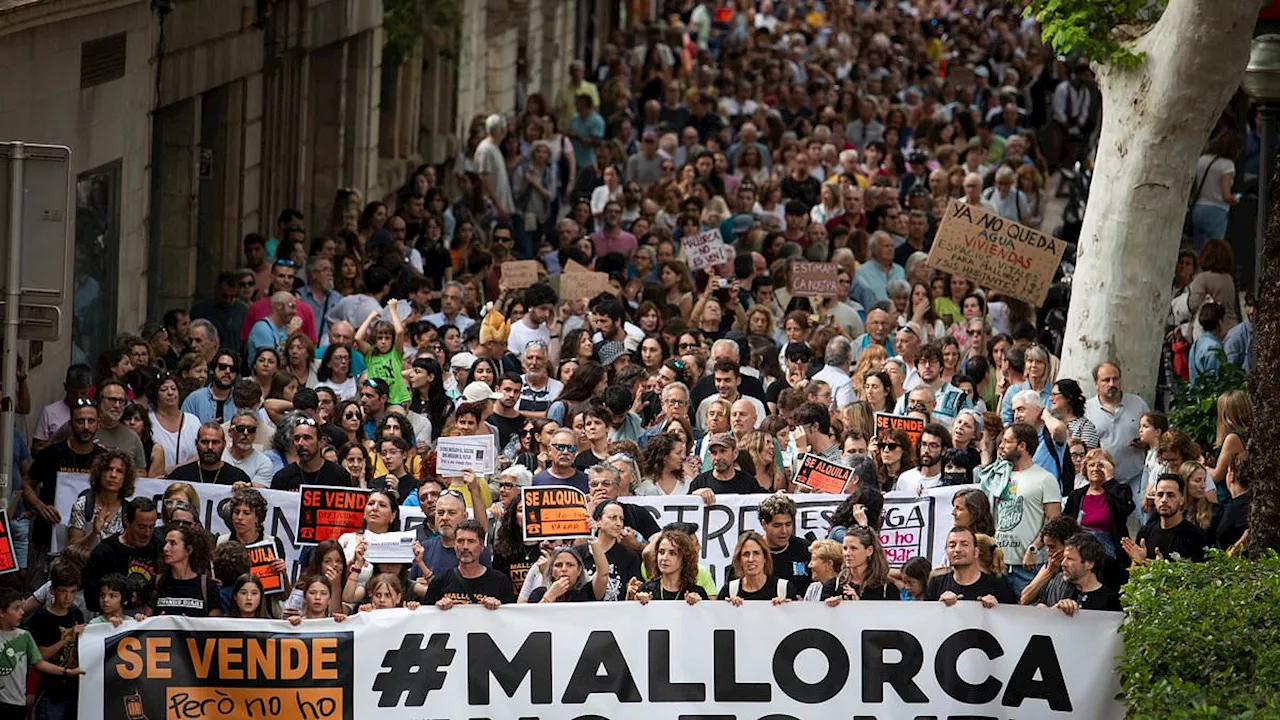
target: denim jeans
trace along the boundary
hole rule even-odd
[[[1229,215],[1229,210],[1214,206],[1198,204],[1192,207],[1193,248],[1198,251],[1209,239],[1225,239],[1228,227]]]
[[[77,706],[67,698],[46,693],[41,695],[36,704],[35,720],[75,720],[77,713]]]
[[[1006,574],[1004,578],[1006,582],[1010,587],[1014,594],[1015,598],[1020,598],[1022,591],[1034,578],[1038,571],[1038,567],[1034,566],[1028,567],[1020,565],[1008,565]]]

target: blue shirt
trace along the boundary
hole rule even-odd
[[[585,473],[579,470],[575,470],[574,475],[569,478],[560,478],[553,476],[548,470],[535,475],[532,479],[532,486],[546,486],[563,485],[575,487],[585,492],[589,492],[588,485],[588,479]]]
[[[1190,381],[1192,385],[1196,384],[1198,376],[1208,373],[1215,373],[1220,369],[1221,361],[1216,351],[1223,351],[1223,344],[1216,336],[1206,331],[1194,343],[1189,354],[1190,376]]]
[[[875,298],[873,303],[890,299],[887,290],[888,284],[895,280],[905,280],[905,272],[902,266],[894,263],[887,273],[875,260],[870,260],[859,266],[855,272],[855,282],[864,286],[870,296]],[[869,307],[865,302],[863,307]]]
[[[1251,372],[1254,362],[1255,355],[1254,346],[1254,329],[1251,321],[1246,320],[1238,324],[1228,332],[1223,342],[1223,346],[1229,362],[1244,369],[1246,373]]]
[[[475,321],[469,317],[465,316],[460,313],[451,321],[445,316],[443,312],[438,312],[421,319],[430,323],[438,329],[446,325],[452,325],[458,329],[460,333],[464,333]]]
[[[222,403],[222,411],[220,417],[217,412],[218,401],[213,398],[210,387],[206,386],[190,393],[182,405],[182,411],[197,416],[202,424],[216,418],[220,422],[229,422],[234,415],[237,409],[230,396]]]
[[[1010,386],[1006,391],[1000,402],[1000,413],[1002,421],[1006,426],[1013,422],[1013,414],[1012,401],[1017,394],[1025,390],[1032,389],[1028,380]],[[1045,386],[1039,391],[1042,407],[1052,407],[1050,399],[1053,383],[1046,381]]]
[[[265,318],[254,324],[249,334],[246,350],[248,358],[253,359],[258,349],[262,347],[270,347],[280,353],[283,343],[288,335],[287,327],[276,328],[269,319]]]
[[[604,138],[605,122],[599,113],[592,111],[584,120],[578,113],[569,119],[568,128],[571,132],[584,137],[599,139]],[[584,168],[596,164],[596,155],[595,148],[575,139],[572,143],[577,168]]]
[[[324,339],[328,329],[329,322],[326,316],[329,310],[334,307],[342,300],[343,296],[333,290],[327,290],[323,299],[318,301],[315,298],[312,290],[309,286],[301,289],[297,294],[298,298],[312,308],[315,315],[317,338]]]
[[[1033,462],[1047,472],[1056,480],[1060,482],[1060,475],[1059,462],[1065,461],[1067,449],[1066,443],[1059,444],[1054,442],[1045,428],[1041,428],[1039,432],[1039,443],[1033,457]],[[1046,441],[1050,442],[1054,445],[1052,452]],[[1054,458],[1053,452],[1057,453],[1058,463]]]
[[[354,348],[348,348],[351,358],[351,363],[350,374],[355,377],[359,377],[366,370],[366,362],[363,354]],[[322,360],[324,354],[330,346],[325,346],[317,349],[315,355],[316,360]]]

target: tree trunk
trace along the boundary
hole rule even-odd
[[[1097,362],[1114,361],[1123,369],[1125,390],[1152,399],[1186,201],[1191,188],[1194,164],[1223,107],[1239,85],[1249,54],[1249,40],[1260,5],[1259,1],[1171,0],[1157,23],[1131,46],[1146,57],[1133,70],[1110,65],[1096,66],[1103,100],[1102,127],[1089,201],[1081,233],[1059,376],[1087,380]]]
[[[1263,268],[1259,269],[1259,289],[1254,315],[1254,338],[1256,358],[1249,380],[1250,395],[1254,405],[1254,418],[1247,449],[1250,486],[1249,530],[1248,547],[1251,554],[1266,549],[1280,550],[1280,192],[1275,191],[1274,167],[1266,167],[1264,160],[1259,170],[1272,175],[1272,199],[1269,222],[1263,244]]]

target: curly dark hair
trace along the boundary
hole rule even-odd
[[[245,545],[236,540],[228,540],[219,544],[214,548],[212,561],[214,576],[225,586],[230,586],[239,576],[249,572],[249,556]]]
[[[686,590],[697,585],[698,565],[698,560],[693,541],[689,534],[673,530],[663,530],[654,545],[655,551],[655,563],[657,550],[665,540],[674,546],[681,558],[681,569],[680,573],[681,589]],[[661,578],[657,577],[658,582],[661,583]]]
[[[667,432],[652,437],[639,458],[640,471],[643,479],[652,479],[655,483],[661,476],[665,459],[679,440]]]
[[[260,538],[265,535],[265,522],[268,512],[268,504],[262,494],[254,488],[243,488],[234,491],[227,508],[228,516],[239,506],[246,506],[254,513],[257,519],[257,527]]]
[[[188,560],[189,568],[199,575],[209,572],[212,555],[211,543],[208,535],[200,526],[186,522],[172,522],[164,527],[164,536],[174,531],[181,535],[183,544],[191,551]],[[169,576],[170,568],[166,566],[161,577]]]
[[[521,558],[525,552],[523,537],[523,530],[519,520],[521,499],[521,494],[517,493],[505,506],[500,525],[497,527],[493,544],[493,555],[508,560],[516,560]]]
[[[133,457],[125,452],[113,449],[106,452],[94,459],[91,468],[89,481],[90,487],[95,493],[100,492],[102,485],[102,478],[108,469],[112,461],[118,460],[123,463],[125,477],[117,496],[122,504],[135,493],[136,472]]]

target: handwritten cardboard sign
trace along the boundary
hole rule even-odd
[[[513,290],[525,289],[538,282],[538,275],[539,263],[534,260],[505,261],[501,266],[501,283],[505,288]]]
[[[302,485],[300,490],[296,545],[314,545],[328,539],[337,539],[347,532],[358,532],[363,524],[365,506],[369,489],[308,485]]]
[[[610,282],[608,274],[599,272],[587,271],[561,275],[560,290],[561,298],[567,301],[580,300],[589,300],[602,293],[609,293],[616,294],[616,290]]]
[[[924,432],[925,423],[924,419],[915,417],[878,412],[875,415],[875,438],[887,437],[888,433],[893,430],[903,430],[908,436],[913,446],[917,445],[920,435]]]
[[[562,269],[562,273],[588,273],[592,271],[590,269],[572,260],[568,260]]]
[[[437,473],[443,477],[460,477],[467,469],[478,475],[487,475],[493,473],[497,453],[493,436],[489,434],[484,435],[440,438],[437,444]]]
[[[854,475],[853,468],[831,462],[815,455],[807,453],[802,456],[794,481],[819,493],[844,494],[846,485]]]
[[[957,274],[977,284],[1026,301],[1036,306],[1043,304],[1066,246],[1064,242],[1044,233],[1004,218],[983,208],[954,201],[945,214],[928,257],[927,265],[947,273]]]
[[[719,229],[713,229],[699,234],[684,241],[683,247],[687,258],[689,270],[695,271],[734,260],[734,252],[732,248],[724,243]]]
[[[591,531],[587,506],[587,495],[579,489],[569,486],[539,486],[522,488],[522,511],[524,515],[524,542],[590,537]]]
[[[842,295],[838,277],[841,267],[833,263],[796,262],[792,264],[788,286],[790,293],[794,296],[823,297],[838,297]]]
[[[277,553],[274,542],[266,540],[246,546],[248,554],[251,573],[259,579],[263,586],[264,594],[269,595],[283,593],[287,587],[287,580],[284,573],[273,571],[272,566],[276,560],[284,560]]]

